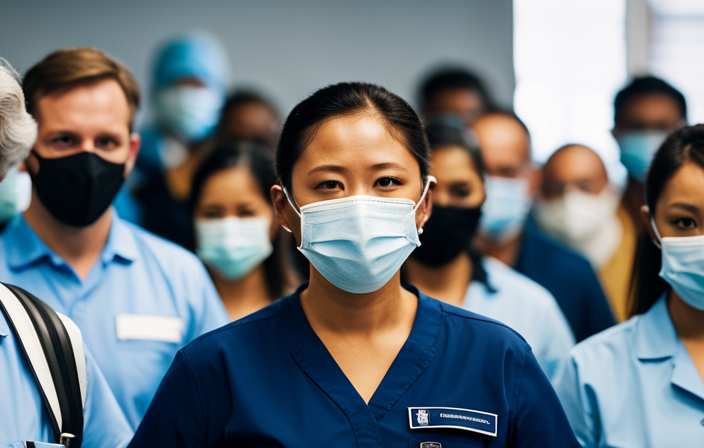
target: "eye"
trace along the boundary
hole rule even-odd
[[[681,218],[674,221],[673,224],[675,224],[679,229],[683,229],[688,230],[696,228],[697,226],[696,222],[693,219],[689,218]]]
[[[213,219],[220,218],[220,213],[216,210],[208,210],[203,212],[202,212],[201,216],[204,218],[209,219]]]
[[[459,184],[461,185],[454,185],[450,188],[450,192],[452,196],[458,197],[460,198],[464,198],[468,197],[471,193],[471,191],[468,185],[464,184]]]
[[[63,147],[67,147],[71,146],[74,142],[73,138],[69,136],[60,136],[51,140],[51,143],[55,146]]]
[[[390,177],[381,177],[383,178],[378,179],[375,184],[380,187],[385,188],[393,187],[394,186],[401,185],[401,182],[394,178]]]
[[[103,148],[111,148],[119,146],[117,142],[114,139],[106,137],[104,138],[98,138],[96,141],[96,147]]]
[[[344,189],[341,183],[337,181],[331,180],[326,181],[322,182],[316,186],[316,189],[332,190],[337,188]]]

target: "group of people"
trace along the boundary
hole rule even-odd
[[[633,80],[616,95],[613,133],[629,176],[625,188],[610,180],[603,162],[593,149],[575,142],[557,149],[541,168],[532,161],[530,131],[518,116],[498,106],[480,78],[462,68],[444,68],[432,73],[419,87],[418,108],[380,86],[351,82],[323,87],[298,104],[283,121],[272,102],[257,92],[240,89],[229,95],[225,50],[210,35],[192,34],[168,42],[157,52],[150,97],[154,120],[136,130],[134,118],[142,100],[138,82],[122,64],[95,48],[56,50],[21,77],[0,58],[0,201],[0,282],[0,371],[0,445],[7,446],[212,446],[610,447],[695,446],[704,439],[704,160],[704,126],[687,126],[685,97],[665,81],[649,76]],[[86,371],[83,430],[78,439],[66,438],[38,381],[26,344],[1,299],[17,287],[35,296],[79,327],[86,351],[76,355]]]

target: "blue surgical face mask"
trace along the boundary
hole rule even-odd
[[[0,184],[0,224],[8,223],[16,215],[23,212],[28,207],[31,196],[31,180],[27,172],[19,172],[16,168],[12,168],[7,174]]]
[[[704,236],[682,237],[669,237],[661,238],[653,219],[651,217],[651,223],[662,251],[662,266],[659,274],[672,288],[682,300],[693,308],[704,311]]]
[[[216,126],[225,99],[222,91],[218,88],[206,86],[202,87],[190,86],[171,86],[163,89],[157,94],[156,103],[156,112],[161,123],[167,127],[181,138],[188,142],[200,141],[209,136]]]
[[[668,135],[668,133],[663,131],[628,131],[619,133],[616,138],[620,149],[620,159],[622,163],[626,168],[630,177],[640,182],[644,182],[651,162],[655,154]]]
[[[338,288],[351,293],[362,294],[379,290],[395,275],[412,251],[420,245],[415,219],[417,206],[412,200],[362,196],[356,196],[314,203],[301,207],[300,214],[288,193],[284,190],[289,201],[301,218],[301,244],[299,248],[321,275]],[[430,183],[436,180],[430,175],[418,204],[422,203]]]
[[[482,207],[482,216],[479,223],[480,235],[494,243],[502,243],[510,240],[519,234],[524,226],[530,209],[532,200],[529,194],[529,185],[527,180],[522,178],[516,179],[487,176],[485,183],[486,200]]]
[[[196,252],[203,262],[217,273],[222,279],[233,281],[243,278],[270,256],[273,250],[269,235],[272,220],[264,218],[224,218],[220,219],[200,219],[195,222],[195,227],[198,244]]]

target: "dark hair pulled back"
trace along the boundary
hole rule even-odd
[[[281,184],[290,192],[293,167],[313,138],[320,126],[330,119],[367,111],[379,115],[386,123],[393,134],[402,141],[418,162],[423,182],[425,182],[429,171],[430,155],[424,128],[419,118],[411,106],[406,101],[382,87],[366,83],[353,82],[336,84],[320,89],[297,105],[288,116],[281,135],[276,153],[276,173]]]
[[[194,216],[205,186],[208,180],[217,173],[236,167],[242,167],[252,174],[263,197],[269,203],[269,190],[276,183],[276,179],[269,147],[265,142],[253,141],[232,141],[215,147],[198,169],[194,177],[190,202],[192,216]],[[287,267],[286,260],[286,252],[290,244],[286,241],[287,235],[282,235],[280,231],[273,244],[275,250],[264,262],[264,270],[271,299],[280,298],[287,293],[294,281],[293,275]]]
[[[485,175],[485,168],[479,147],[478,139],[471,130],[468,130],[460,118],[452,114],[440,114],[427,119],[425,123],[426,130],[431,151],[446,147],[453,146],[458,147],[467,152],[474,164],[478,175],[483,179]]]
[[[645,185],[645,203],[649,208],[652,217],[655,213],[658,201],[672,177],[686,164],[692,163],[704,169],[704,124],[689,127],[685,127],[671,134],[661,146],[655,155],[648,172]],[[636,262],[630,297],[630,316],[645,313],[670,286],[658,275],[661,268],[661,251],[650,239],[649,235],[645,234],[641,237],[636,255]]]

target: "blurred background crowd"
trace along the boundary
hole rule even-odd
[[[86,3],[71,0],[55,3],[27,1],[3,5],[0,17],[0,53],[22,74],[56,48],[95,47],[128,66],[142,87],[142,102],[133,126],[141,137],[141,148],[134,169],[112,201],[118,216],[194,253],[202,260],[231,321],[243,317],[292,291],[308,275],[309,263],[295,248],[293,238],[277,225],[268,190],[278,180],[272,163],[282,124],[293,105],[319,87],[342,81],[364,81],[382,85],[410,102],[425,122],[433,157],[431,174],[437,178],[432,218],[403,271],[404,278],[427,294],[505,322],[527,338],[547,376],[553,379],[573,345],[641,312],[633,283],[644,245],[652,244],[642,217],[646,175],[655,153],[671,132],[704,120],[704,9],[701,2],[682,0],[604,0],[569,2],[550,0],[327,2],[308,0],[296,2],[140,2]],[[0,222],[9,232],[30,203],[32,180],[21,164],[0,183]],[[448,264],[468,247],[465,265]],[[458,289],[447,279],[470,275]],[[127,418],[135,426],[145,406]],[[249,251],[233,255],[236,247]]]

